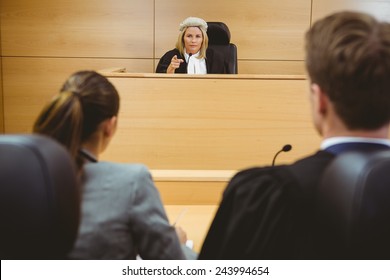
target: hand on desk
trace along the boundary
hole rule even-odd
[[[179,240],[181,244],[186,244],[187,240],[187,235],[185,231],[180,227],[175,227],[176,232],[178,236]]]

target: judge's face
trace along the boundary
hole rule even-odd
[[[200,49],[202,45],[203,39],[203,35],[201,31],[198,27],[188,27],[185,32],[184,37],[184,43],[186,51],[189,55],[189,53],[193,54],[197,53]]]

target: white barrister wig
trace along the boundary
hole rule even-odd
[[[206,21],[203,20],[203,19],[195,17],[187,17],[180,25],[180,26],[179,30],[182,31],[186,28],[189,27],[198,27],[204,30],[204,32],[206,32],[208,27]]]

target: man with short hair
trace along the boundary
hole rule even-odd
[[[320,150],[315,154],[302,159],[290,165],[247,169],[236,174],[226,188],[220,206],[208,233],[199,256],[200,259],[301,259],[322,258],[314,249],[315,239],[313,235],[315,216],[315,197],[322,173],[331,161],[338,155],[347,151],[369,151],[390,150],[390,142],[388,138],[390,115],[390,23],[380,22],[370,15],[357,12],[339,12],[318,20],[306,34],[306,66],[309,78],[311,112],[315,128],[323,138]]]

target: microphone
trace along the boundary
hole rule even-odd
[[[289,144],[287,144],[283,146],[282,149],[277,152],[274,157],[272,162],[272,166],[276,165],[275,164],[276,157],[282,152],[287,152],[291,150],[292,148],[293,147]]]
[[[187,74],[188,72],[188,67],[190,59],[192,55],[192,53],[187,54],[189,55],[187,63]]]

